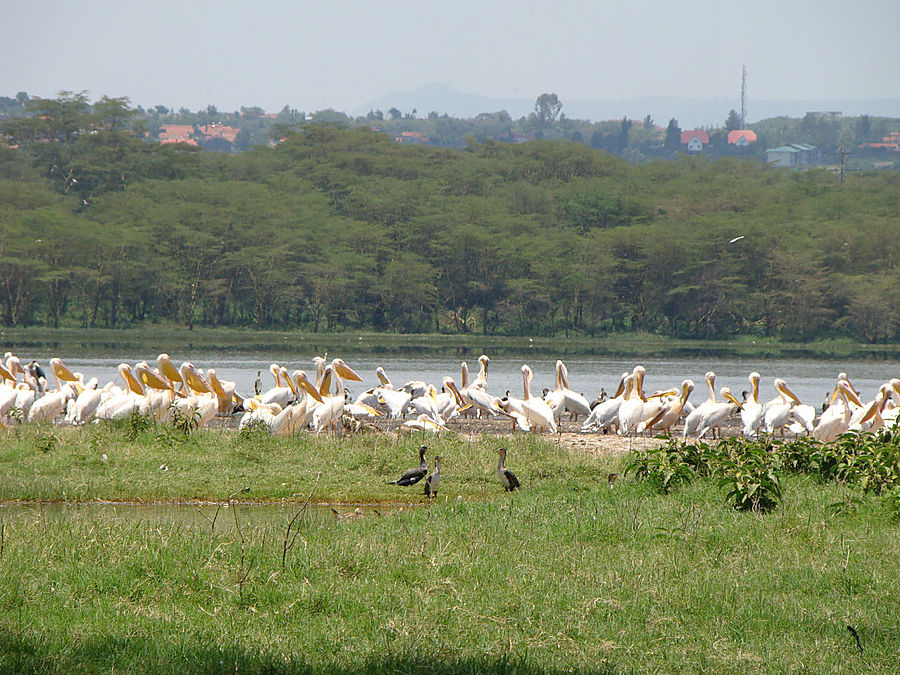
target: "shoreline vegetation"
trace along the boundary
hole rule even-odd
[[[264,522],[251,519],[244,508],[227,508],[193,522],[136,520],[90,510],[53,518],[40,509],[10,517],[0,507],[0,672],[53,672],[438,673],[789,672],[807,670],[850,673],[889,672],[896,665],[900,610],[895,590],[900,582],[900,502],[845,482],[797,472],[781,473],[777,505],[765,511],[732,509],[717,478],[696,470],[693,479],[661,483],[670,454],[605,455],[571,449],[545,438],[488,436],[428,438],[428,462],[441,455],[443,478],[438,499],[426,500],[419,484],[408,489],[387,483],[416,462],[419,439],[377,435],[283,439],[260,433],[174,432],[164,427],[120,422],[67,431],[39,425],[11,430],[0,451],[4,473],[0,497],[89,499],[129,496],[205,497],[217,503],[259,497],[295,500],[282,516]],[[331,519],[307,517],[302,504],[318,495],[417,502],[416,508],[358,512],[339,506]],[[523,487],[507,494],[493,473],[500,444]]]
[[[472,334],[462,335],[353,332],[258,331],[249,329],[196,327],[192,330],[172,325],[147,325],[125,329],[61,327],[57,329],[45,327],[1,328],[0,336],[4,349],[80,356],[118,351],[158,351],[161,344],[171,351],[294,352],[340,352],[346,354],[475,354],[487,352],[498,355],[538,354],[552,356],[602,356],[683,357],[715,355],[720,357],[819,359],[900,360],[900,343],[873,344],[859,343],[849,339],[826,339],[804,342],[793,342],[769,338],[743,336],[720,340],[676,338],[662,335],[626,333],[599,335],[595,337],[526,337]]]

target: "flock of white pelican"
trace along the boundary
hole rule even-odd
[[[674,387],[650,393],[644,392],[645,368],[639,364],[630,372],[623,372],[613,396],[592,403],[570,387],[568,371],[563,361],[556,361],[555,388],[536,396],[531,390],[533,374],[529,365],[522,365],[522,394],[497,396],[489,393],[488,374],[490,358],[480,355],[478,374],[472,378],[464,361],[459,382],[445,375],[439,385],[417,380],[396,386],[382,366],[375,371],[379,383],[352,400],[343,382],[363,380],[342,358],[314,357],[314,375],[273,363],[269,368],[274,381],[270,389],[249,395],[237,392],[235,382],[219,379],[214,368],[200,369],[186,361],[177,368],[167,354],[160,354],[153,366],[146,362],[118,365],[118,379],[101,384],[96,377],[86,381],[57,358],[50,359],[49,377],[37,361],[25,362],[9,351],[0,364],[0,428],[34,421],[79,426],[100,420],[124,418],[136,413],[161,422],[189,419],[203,428],[218,416],[238,418],[238,428],[260,428],[283,437],[306,431],[317,433],[359,429],[381,418],[404,430],[439,433],[450,428],[449,423],[460,418],[507,420],[512,431],[558,433],[565,414],[571,422],[583,419],[580,428],[583,433],[616,433],[623,436],[675,434],[681,424],[680,437],[721,437],[723,431],[751,437],[763,434],[810,434],[821,442],[830,442],[846,431],[874,431],[897,426],[900,409],[900,378],[883,383],[871,400],[865,401],[842,372],[821,415],[814,406],[802,402],[783,379],[774,379],[775,398],[760,401],[760,373],[748,374],[749,389],[739,401],[727,386],[716,392],[714,372],[706,372],[707,398],[695,406],[689,400],[695,385],[689,378]]]

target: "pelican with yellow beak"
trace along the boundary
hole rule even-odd
[[[764,425],[766,433],[771,434],[776,430],[780,430],[782,438],[784,435],[784,426],[789,422],[792,406],[801,404],[800,399],[788,387],[785,381],[779,377],[774,380],[774,387],[779,394],[778,398],[767,403],[764,412]]]
[[[343,411],[345,399],[343,380],[362,381],[361,377],[340,358],[336,358],[323,369],[323,376],[317,392],[323,401],[314,409],[312,419],[313,430],[318,433],[329,427],[336,432],[341,426],[341,418]],[[332,381],[333,380],[335,393],[331,395]]]

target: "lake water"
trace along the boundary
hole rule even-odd
[[[97,502],[84,504],[66,503],[34,504],[0,504],[0,522],[9,519],[43,519],[49,522],[70,521],[91,521],[102,518],[111,518],[155,526],[178,525],[209,532],[215,522],[215,532],[227,532],[235,529],[236,519],[241,528],[268,525],[283,531],[301,508],[302,504],[249,504],[235,503],[225,506],[213,504],[142,504]],[[329,525],[340,519],[329,506],[310,503],[294,523]],[[344,505],[335,507],[341,518],[353,513],[352,517],[374,517],[396,513],[399,508],[396,504],[374,506],[370,505]]]
[[[705,371],[712,370],[717,374],[716,387],[729,386],[738,398],[741,391],[749,389],[747,374],[755,370],[762,375],[760,399],[764,401],[776,397],[772,382],[775,377],[782,377],[803,402],[819,406],[832,390],[840,372],[846,372],[864,400],[872,399],[879,386],[890,378],[900,377],[900,363],[892,361],[753,360],[722,357],[699,358],[643,359],[638,356],[631,360],[585,356],[574,356],[565,359],[571,387],[592,400],[603,386],[611,395],[622,372],[631,370],[638,362],[646,368],[645,388],[647,392],[679,385],[685,377],[694,380],[695,390],[690,400],[697,404],[706,398]],[[252,393],[257,372],[261,371],[263,391],[275,384],[268,369],[273,360],[291,370],[298,368],[314,375],[313,354],[286,352],[255,357],[242,353],[196,351],[170,354],[175,365],[188,360],[201,369],[214,367],[220,379],[236,381],[239,393]],[[460,383],[461,359],[444,355],[428,356],[350,354],[343,357],[363,378],[363,382],[346,383],[354,395],[379,383],[374,370],[379,366],[384,367],[396,387],[410,380],[423,380],[440,386],[442,376],[449,375]],[[543,388],[555,386],[555,357],[524,355],[491,358],[488,376],[488,392],[501,397],[508,389],[514,396],[522,396],[521,365],[527,363],[534,372],[532,394],[540,394]],[[143,359],[155,365],[156,353],[117,353],[83,358],[60,351],[51,354],[61,357],[68,366],[88,378],[96,376],[101,384],[118,378],[116,367],[122,362],[133,364]],[[21,358],[36,358],[46,367],[51,353],[20,353]],[[477,354],[467,360],[471,377],[478,374]]]

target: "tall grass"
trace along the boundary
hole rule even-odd
[[[888,672],[896,668],[900,630],[899,522],[882,497],[800,475],[784,476],[782,504],[766,515],[730,509],[714,478],[701,478],[663,495],[646,482],[620,479],[610,488],[606,475],[624,470],[623,460],[597,459],[530,438],[511,442],[509,464],[523,481],[521,492],[506,494],[492,476],[496,439],[432,441],[445,460],[441,497],[434,504],[381,516],[335,518],[330,524],[301,517],[297,540],[284,555],[287,522],[254,524],[242,517],[241,507],[221,510],[216,526],[136,522],[99,515],[53,520],[39,514],[5,519],[0,571],[0,672],[535,672]],[[272,499],[313,488],[345,498],[425,500],[383,481],[416,462],[417,438],[398,443],[369,437],[316,442],[194,434],[180,446],[141,440],[100,448],[61,432],[59,444],[45,452],[35,437],[23,437],[3,453],[18,453],[17,484],[32,492],[47,478],[47,494],[73,491],[81,495],[202,494],[221,499],[252,477],[251,494]],[[159,453],[168,453],[169,471],[159,472]],[[853,498],[854,509],[834,510],[833,504]],[[90,453],[112,449],[106,464]],[[847,625],[860,635],[861,652]],[[24,481],[29,470],[45,473]]]

